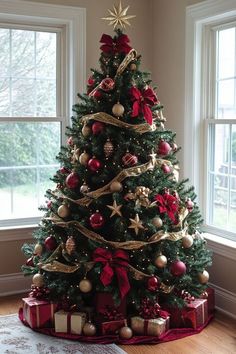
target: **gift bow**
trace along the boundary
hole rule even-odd
[[[128,54],[129,52],[132,48],[128,44],[130,41],[127,35],[121,35],[117,38],[115,38],[113,39],[110,35],[104,34],[103,34],[101,38],[100,43],[103,43],[100,48],[104,53],[112,54],[119,53],[123,53]]]
[[[114,270],[117,277],[120,293],[122,298],[127,294],[130,288],[129,279],[128,280],[127,270],[128,262],[129,258],[126,252],[122,250],[117,250],[112,254],[110,251],[103,248],[98,248],[94,251],[93,258],[94,262],[99,262],[103,264],[103,269],[100,278],[101,281],[104,286],[108,286],[111,282],[114,275]]]
[[[161,318],[165,319],[169,317],[169,313],[166,311],[161,309],[161,308],[158,302],[154,302],[147,298],[145,298],[141,303],[141,305],[139,309],[139,313],[142,318],[147,319],[157,318],[161,317]]]
[[[152,106],[157,103],[157,98],[153,90],[149,87],[143,90],[142,92],[137,88],[133,86],[130,90],[131,99],[133,102],[133,106],[132,117],[136,117],[141,114],[142,114],[147,122],[151,125],[152,125],[152,112],[150,108],[150,106]]]

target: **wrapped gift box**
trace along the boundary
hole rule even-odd
[[[207,321],[208,317],[208,307],[207,300],[203,299],[197,299],[188,304],[187,307],[186,311],[184,311],[183,321],[185,327],[191,327],[195,329],[201,326]]]
[[[169,317],[165,318],[148,319],[144,319],[141,317],[137,316],[131,318],[131,327],[134,332],[134,333],[142,335],[155,336],[159,337],[169,329]]]
[[[166,307],[162,306],[170,313],[170,327],[173,328],[193,328],[195,329],[201,326],[207,321],[208,317],[208,307],[207,300],[203,299],[196,299],[190,303],[185,307],[182,309],[175,308],[171,307]]]
[[[22,299],[23,303],[23,316],[24,318],[31,328],[33,328],[52,327],[54,323],[54,314],[57,310],[58,304],[56,303],[50,302],[43,300],[36,299],[31,297],[27,297],[29,298],[24,298]]]
[[[82,330],[84,325],[86,321],[86,314],[82,312],[69,312],[62,310],[61,310],[55,313],[55,332],[59,332],[75,334],[82,334]]]
[[[116,310],[117,312],[123,315],[123,317],[126,317],[126,298],[123,298],[120,303],[121,304],[117,305],[115,304],[111,293],[103,292],[99,292],[101,293],[97,293],[95,297],[95,309],[97,314],[104,314],[107,310],[108,308]]]
[[[208,313],[209,315],[214,313],[215,307],[215,291],[214,289],[209,287],[210,288],[207,288],[201,297],[202,299],[206,299],[208,304]]]
[[[126,325],[127,322],[123,319],[124,320],[117,320],[105,322],[102,322],[100,325],[100,330],[102,335],[111,334],[117,334],[118,330]]]

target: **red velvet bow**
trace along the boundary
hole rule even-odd
[[[152,125],[152,112],[149,106],[153,106],[157,102],[157,98],[153,90],[149,87],[141,92],[140,90],[133,86],[130,90],[131,99],[133,102],[133,106],[132,117],[136,117],[141,114],[142,114],[147,122],[151,125]]]
[[[129,45],[130,40],[129,40],[128,36],[123,34],[118,37],[113,39],[110,35],[104,34],[103,34],[101,38],[100,43],[105,43],[99,48],[105,53],[111,54],[113,55],[117,53],[123,53],[128,54],[131,49],[132,49]]]
[[[114,275],[114,270],[117,277],[120,293],[122,298],[127,294],[130,288],[129,280],[127,274],[127,269],[129,258],[126,252],[122,250],[116,250],[113,255],[109,250],[102,248],[97,248],[93,254],[93,260],[96,262],[101,262],[103,265],[103,269],[100,278],[101,281],[104,286],[108,286],[111,282]]]
[[[175,215],[178,211],[179,206],[177,198],[173,196],[168,193],[164,193],[163,195],[159,194],[154,197],[155,201],[157,201],[160,213],[167,213],[168,216],[175,224],[176,220],[176,215]]]

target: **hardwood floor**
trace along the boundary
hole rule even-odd
[[[216,313],[215,319],[199,334],[188,337],[178,340],[161,344],[153,345],[120,346],[129,354],[154,354],[158,353],[163,354],[236,354],[236,321],[220,313]],[[21,305],[21,298],[24,297],[23,294],[0,298],[0,315],[16,313]]]

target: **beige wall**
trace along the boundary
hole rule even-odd
[[[185,84],[185,14],[186,6],[191,5],[201,2],[201,0],[153,0],[154,7],[153,11],[155,18],[153,32],[153,58],[154,62],[152,71],[153,75],[153,80],[158,84],[159,90],[159,97],[164,107],[164,114],[167,119],[166,127],[177,133],[177,144],[182,147],[182,151],[178,154],[181,166],[183,161],[184,125],[184,100],[185,94],[184,90]]]
[[[87,49],[87,76],[90,68],[98,68],[99,47],[100,47],[99,41],[103,33],[112,34],[113,32],[112,27],[107,25],[107,21],[100,19],[109,15],[107,10],[112,8],[112,5],[118,1],[114,0],[115,1],[107,0],[39,0],[41,1],[34,0],[30,2],[37,2],[49,4],[57,4],[71,6],[76,6],[86,8],[87,34],[87,39],[86,43]],[[126,32],[132,40],[133,47],[138,51],[143,54],[143,66],[151,70],[153,56],[150,50],[152,39],[152,10],[151,12],[152,4],[152,0],[128,0],[121,3],[130,5],[129,14],[133,14],[137,17],[131,20],[132,26],[127,28]]]

